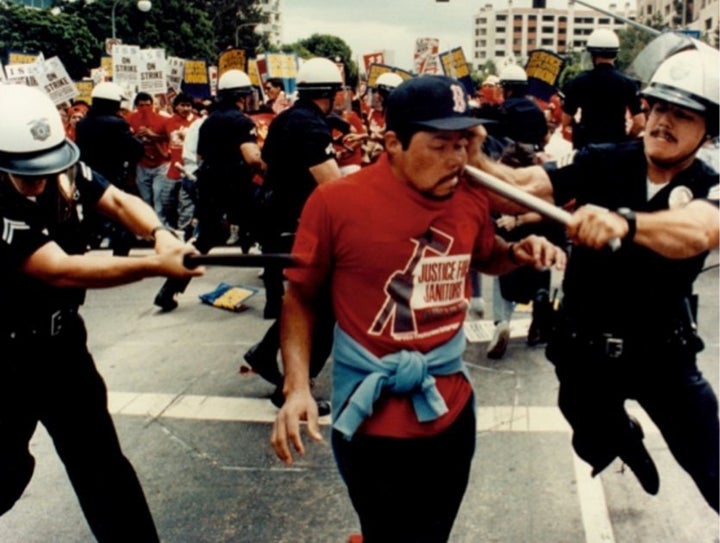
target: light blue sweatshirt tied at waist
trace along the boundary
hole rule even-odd
[[[341,432],[349,440],[362,422],[372,414],[373,407],[384,388],[396,394],[409,394],[419,422],[433,421],[448,412],[448,408],[436,385],[433,375],[449,375],[462,372],[470,382],[467,370],[462,358],[466,345],[465,335],[462,329],[448,342],[424,354],[417,351],[403,350],[378,358],[353,339],[336,325],[334,333],[333,358],[333,395],[332,400],[333,428]]]

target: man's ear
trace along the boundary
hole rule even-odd
[[[402,145],[395,131],[387,131],[384,135],[384,146],[387,152],[392,155],[402,151]]]

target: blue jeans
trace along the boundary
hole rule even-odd
[[[167,173],[169,166],[169,162],[153,168],[150,168],[138,165],[136,171],[136,184],[140,197],[154,209],[165,226],[171,226],[167,221],[166,215],[163,205],[163,195],[167,195],[168,191],[172,190],[172,186],[177,182],[167,179]]]

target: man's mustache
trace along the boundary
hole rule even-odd
[[[677,142],[677,139],[670,131],[663,127],[659,127],[654,129],[650,132],[650,136],[658,138],[663,138],[671,142]]]

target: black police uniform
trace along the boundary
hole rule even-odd
[[[197,184],[198,191],[197,214],[199,230],[196,246],[203,253],[208,252],[212,247],[223,243],[227,236],[224,224],[225,216],[230,223],[239,225],[241,234],[247,239],[255,228],[254,193],[256,186],[252,180],[253,173],[243,157],[239,147],[244,143],[257,143],[257,129],[252,119],[239,110],[235,103],[222,103],[208,117],[200,127],[197,152],[202,161],[197,174],[198,179]]]
[[[198,235],[194,245],[201,253],[206,254],[214,247],[223,244],[227,236],[226,221],[239,225],[245,241],[249,239],[257,221],[255,207],[255,185],[252,180],[252,172],[242,156],[240,146],[245,143],[256,143],[257,128],[253,121],[239,109],[235,103],[220,103],[201,125],[199,132],[197,153],[200,157],[201,163],[197,173],[197,191],[196,214],[198,222]],[[185,290],[191,279],[168,278],[156,296],[155,303],[166,309],[173,309],[177,304],[173,298],[174,294]]]
[[[140,140],[134,137],[127,121],[118,115],[112,101],[109,105],[104,105],[105,100],[98,100],[99,104],[93,104],[88,113],[77,125],[75,142],[80,150],[83,162],[110,182],[128,192],[137,193],[131,173],[144,153],[144,145]],[[92,247],[98,246],[102,238],[106,235],[110,238],[110,245],[115,255],[127,255],[136,240],[134,235],[122,225],[109,221],[99,214],[86,209],[84,223],[87,227]]]
[[[500,142],[504,144],[499,160],[515,167],[531,165],[537,163],[537,153],[543,149],[548,135],[548,126],[546,118],[539,106],[526,96],[509,96],[500,107],[497,126],[491,126]],[[533,303],[532,321],[528,336],[528,343],[535,344],[546,340],[546,329],[549,325],[551,271],[547,270],[537,270],[529,266],[524,266],[497,278],[503,298],[520,303]],[[561,246],[565,244],[566,238],[563,228],[557,224],[549,221],[525,224],[508,231],[502,228],[497,228],[497,234],[507,241],[518,241],[532,234],[543,236],[554,243]]]
[[[107,405],[106,387],[86,346],[87,335],[83,320],[77,311],[85,296],[84,289],[58,288],[24,274],[20,269],[24,261],[46,243],[54,241],[70,254],[83,254],[85,248],[77,206],[92,207],[109,185],[103,178],[78,164],[74,200],[69,203],[58,194],[57,184],[51,178],[44,193],[34,201],[19,194],[6,177],[0,181],[0,214],[3,224],[0,246],[0,350],[2,357],[0,364],[0,514],[7,512],[21,496],[33,473],[34,460],[27,447],[39,421],[45,426],[65,467],[92,532],[101,542],[158,542],[156,530],[140,484],[133,468],[122,452]]]
[[[262,156],[267,167],[262,189],[261,214],[262,218],[261,245],[264,253],[290,253],[303,206],[317,184],[309,169],[335,157],[331,130],[321,109],[313,101],[300,98],[292,107],[281,112],[271,123],[262,151]],[[282,377],[277,373],[275,360],[280,344],[279,320],[276,320],[266,333],[262,340],[245,355],[246,360],[268,380],[280,386]],[[316,327],[310,364],[311,378],[319,374],[331,351],[333,319],[328,296],[327,305],[318,311],[319,322]],[[264,272],[263,279],[266,291],[265,318],[279,318],[284,290],[284,277],[281,267],[267,266]]]
[[[302,209],[307,199],[318,184],[310,172],[310,168],[335,157],[331,130],[321,109],[312,101],[300,99],[290,108],[280,113],[271,123],[262,151],[262,157],[267,166],[263,186],[263,220],[261,244],[264,252],[270,253],[290,251]],[[266,270],[265,283],[267,291],[267,302],[266,319],[279,316],[281,300],[283,294],[282,275],[278,270]]]
[[[626,127],[626,109],[634,116],[642,111],[642,105],[637,84],[610,64],[599,64],[594,69],[583,72],[567,83],[563,89],[563,112],[573,117],[578,109],[582,110],[580,123],[573,126],[573,148],[579,148],[589,143],[621,142],[627,140]]]
[[[625,411],[623,404],[628,397],[637,400],[661,431],[673,455],[694,480],[708,503],[718,510],[718,405],[715,393],[696,367],[696,354],[703,346],[694,329],[693,283],[702,269],[707,253],[684,259],[669,259],[639,245],[625,241],[617,252],[574,246],[564,275],[563,296],[557,327],[547,346],[546,355],[555,365],[560,384],[559,407],[574,430],[573,445],[578,455],[592,465],[595,475],[612,462],[640,446],[641,430]],[[642,140],[618,144],[590,145],[576,153],[571,164],[561,168],[551,164],[546,167],[553,185],[556,202],[561,205],[576,197],[578,206],[590,203],[614,210],[625,208],[645,212],[668,209],[679,193],[702,199],[717,191],[718,175],[698,159],[650,199],[646,199],[647,167]]]

